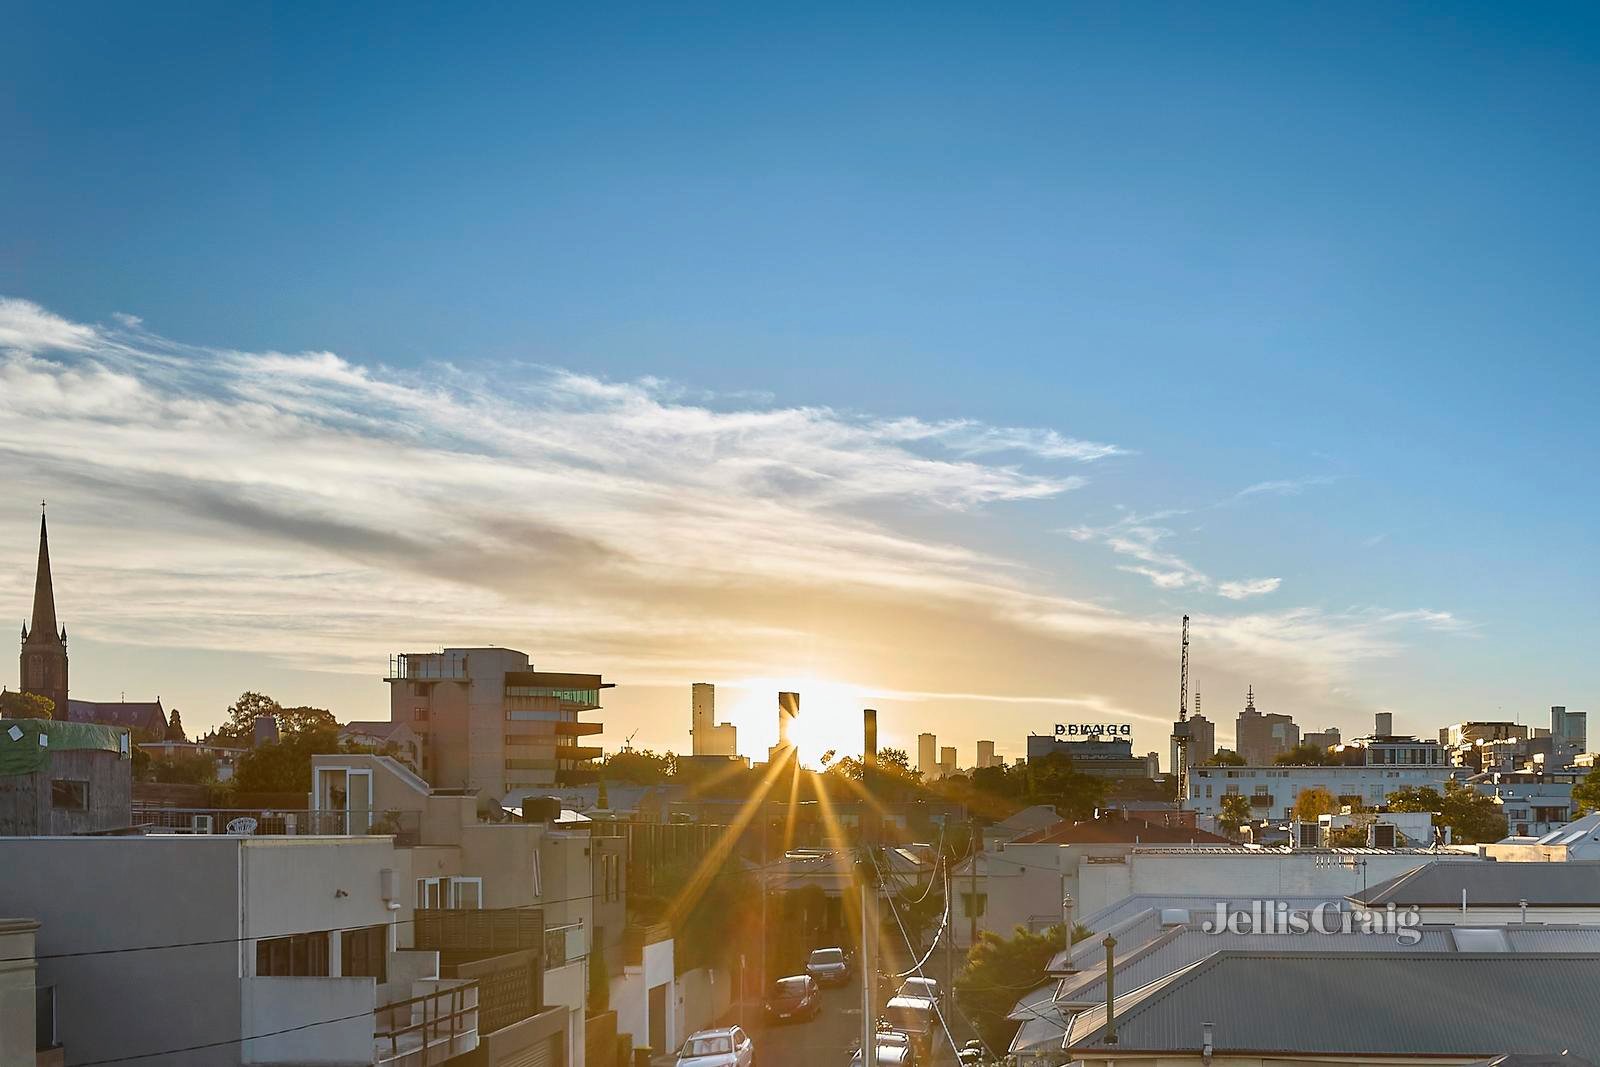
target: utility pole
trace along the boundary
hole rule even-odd
[[[1186,803],[1190,770],[1189,765],[1190,756],[1189,749],[1193,728],[1188,719],[1187,700],[1189,657],[1189,617],[1185,614],[1182,619],[1182,630],[1180,668],[1180,697],[1179,716],[1173,727],[1172,739],[1175,755],[1173,771],[1176,788],[1176,811],[1183,812]]]
[[[969,953],[976,944],[978,937],[978,910],[977,877],[978,858],[981,840],[975,818],[969,818],[969,839],[970,863],[969,880],[970,892],[968,904],[969,916]]]
[[[876,822],[873,810],[877,763],[877,712],[873,709],[863,709],[863,790],[865,795],[860,823],[862,860],[856,866],[860,873],[861,909],[862,1043],[861,1047],[862,1067],[877,1067],[876,1024],[876,980],[878,961],[876,930],[877,880],[875,874]]]

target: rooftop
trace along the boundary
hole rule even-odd
[[[1391,903],[1400,906],[1460,907],[1464,896],[1469,906],[1518,906],[1524,901],[1531,906],[1573,906],[1600,907],[1600,861],[1573,861],[1561,863],[1496,861],[1479,863],[1431,863],[1351,895],[1349,900],[1379,908]]]
[[[1116,1044],[1107,1046],[1105,1005],[1085,1011],[1073,1020],[1063,1046],[1076,1053],[1128,1053],[1201,1052],[1204,1022],[1212,1022],[1214,1054],[1410,1056],[1470,1056],[1488,1059],[1505,1053],[1544,1054],[1564,1050],[1592,1059],[1600,1052],[1600,1013],[1593,1010],[1593,990],[1600,987],[1600,955],[1437,954],[1425,953],[1303,953],[1219,951],[1170,976],[1116,999]],[[1398,1004],[1427,1004],[1427,1011],[1395,1011]]]
[[[1015,839],[1014,844],[1046,843],[1055,844],[1105,843],[1158,843],[1232,845],[1230,839],[1196,828],[1155,824],[1140,820],[1117,817],[1102,818],[1069,823],[1064,821],[1048,827],[1025,833]]]

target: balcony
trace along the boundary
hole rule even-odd
[[[410,847],[420,844],[421,811],[396,810],[355,811],[182,808],[135,805],[132,810],[132,824],[148,834],[176,834],[254,836],[393,836],[398,847]]]
[[[475,981],[423,979],[380,987],[373,979],[356,977],[254,977],[241,980],[242,1033],[266,1035],[241,1042],[240,1061],[252,1065],[298,1065],[313,1062],[363,1064],[385,1067],[431,1067],[475,1049],[478,1043],[478,995]],[[413,995],[378,1005],[380,990],[392,992],[396,987]],[[306,1019],[325,1020],[314,1027],[295,1026]]]
[[[389,667],[384,681],[419,681],[464,680],[468,679],[466,655],[453,656],[442,653],[423,653],[419,654],[398,654],[389,656]]]
[[[547,929],[544,933],[544,964],[546,972],[585,958],[587,954],[587,946],[583,924],[580,922]]]

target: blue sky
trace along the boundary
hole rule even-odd
[[[1159,673],[1160,683],[1040,677],[1019,688],[1156,714],[1170,673],[1150,633],[1185,610],[1216,622],[1208,668],[1226,708],[1248,677],[1279,686],[1281,709],[1358,728],[1381,706],[1418,731],[1456,715],[1587,706],[1596,688],[1595,403],[1597,92],[1597,16],[1585,6],[1188,7],[1156,4],[675,9],[98,5],[13,7],[0,51],[0,133],[14,163],[0,169],[0,292],[31,307],[10,345],[32,382],[106,366],[152,389],[235,397],[261,363],[176,382],[151,370],[155,352],[216,368],[228,353],[328,352],[384,381],[522,397],[531,426],[547,413],[547,368],[642,392],[625,401],[582,392],[599,441],[642,402],[684,418],[824,410],[826,448],[881,448],[893,419],[1040,430],[1117,449],[1094,459],[944,440],[937,446],[990,469],[1073,481],[1073,487],[929,502],[928,487],[836,508],[918,544],[962,547],[1019,588],[1103,607],[1135,631],[1125,673]],[[617,712],[676,744],[676,686],[699,673],[597,624],[568,641],[531,616],[503,641],[621,668],[660,693]],[[675,651],[744,678],[810,676],[910,692],[921,648],[883,647],[900,678],[838,662],[814,621],[794,625],[807,652],[760,670],[715,641]],[[245,687],[329,687],[365,716],[372,683],[283,673],[291,645],[264,659],[265,681],[233,663],[234,644],[173,631],[197,666],[196,708]],[[105,507],[106,457],[48,455],[19,435],[0,478],[14,501],[52,494]],[[84,641],[102,643],[103,677],[80,652],[74,670],[99,689],[172,685],[131,666],[150,620],[96,623],[82,604]],[[172,509],[216,522],[215,495],[179,476],[157,493]],[[1368,649],[1300,659],[1293,618]],[[284,558],[321,559],[328,539],[290,521],[273,536]],[[32,560],[22,513],[7,517],[9,571]],[[353,535],[338,544],[343,563],[371,567],[382,554]],[[1015,736],[1056,714],[1045,706],[1018,709],[1003,728]],[[299,416],[349,427],[350,397]],[[41,318],[96,331],[53,348]],[[1232,600],[1223,589],[1273,579],[1277,586]],[[984,678],[970,693],[1005,697],[1003,681]],[[1283,634],[1270,653],[1239,635]],[[730,611],[726,627],[770,625]],[[393,414],[369,394],[361,415]],[[1066,659],[1104,652],[1101,636]]]

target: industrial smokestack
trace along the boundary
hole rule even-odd
[[[800,694],[796,692],[778,692],[778,745],[782,748],[791,744],[789,731],[792,723],[799,716]]]
[[[863,710],[864,743],[863,748],[863,767],[870,771],[876,767],[878,746],[877,735],[877,710],[868,708]]]

